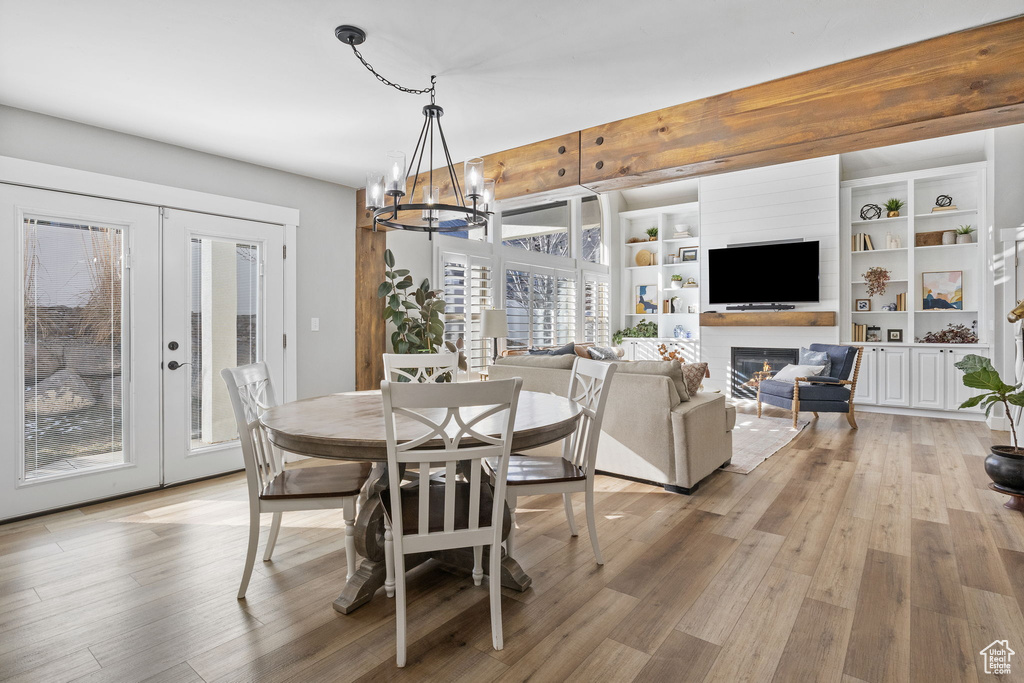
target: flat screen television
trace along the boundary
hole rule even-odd
[[[815,241],[709,249],[708,254],[709,304],[753,304],[819,302],[819,243]]]

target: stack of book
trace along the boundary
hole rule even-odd
[[[678,239],[691,238],[692,236],[688,229],[683,231],[675,232],[673,235],[673,239]]]
[[[933,213],[936,212],[949,211],[958,210],[958,207],[955,205],[949,205],[951,206],[941,207],[937,206],[932,208],[931,210]]]
[[[907,311],[907,293],[896,294],[896,311]]]
[[[867,325],[854,323],[852,326],[852,332],[851,341],[858,342],[863,342],[867,341]]]
[[[875,249],[872,242],[870,235],[863,233],[852,234],[852,251],[866,251]]]

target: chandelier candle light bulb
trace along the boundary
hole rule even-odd
[[[485,179],[483,183],[483,196],[480,207],[481,210],[486,212],[490,210],[490,207],[494,200],[495,186],[495,180],[491,179]]]
[[[436,186],[425,186],[423,189],[423,203],[429,205],[436,205],[439,201],[439,188]],[[430,222],[437,221],[440,213],[436,210],[424,210],[422,214],[423,219]]]
[[[483,159],[478,157],[469,159],[464,163],[464,180],[466,188],[466,196],[473,198],[482,198],[484,189],[484,180],[483,173],[484,163]]]
[[[387,169],[386,184],[386,193],[390,196],[399,196],[404,195],[406,182],[406,158],[404,153],[400,151],[389,151],[386,155],[386,163],[385,168]]]
[[[382,173],[376,172],[368,172],[366,175],[366,208],[370,210],[374,210],[381,207],[384,202],[384,177]]]

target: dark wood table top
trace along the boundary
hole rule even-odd
[[[382,399],[378,390],[335,394],[292,402],[268,410],[260,419],[271,442],[284,451],[320,458],[351,460],[387,461]],[[512,446],[513,450],[523,450],[561,441],[574,431],[581,412],[579,407],[567,398],[536,392],[522,391],[519,398]],[[398,439],[408,439],[423,433],[424,425],[400,416],[396,421]],[[493,434],[499,431],[499,418],[495,416],[481,422],[476,428],[480,433]],[[424,448],[443,447],[439,439],[425,443]],[[436,416],[439,421],[445,413],[439,408]]]

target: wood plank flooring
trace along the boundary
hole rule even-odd
[[[862,429],[851,432],[842,417],[824,415],[748,476],[716,471],[691,498],[607,476],[598,478],[598,530],[607,565],[595,566],[586,529],[582,496],[575,502],[580,537],[569,537],[560,496],[521,498],[519,560],[535,582],[526,593],[504,592],[505,650],[491,650],[487,590],[430,562],[409,572],[409,665],[401,671],[394,666],[394,604],[382,596],[350,616],[331,609],[345,576],[343,521],[337,512],[287,513],[273,562],[258,562],[245,602],[235,600],[246,544],[247,510],[243,476],[236,475],[0,526],[0,681],[144,681],[157,682],[418,680],[505,681],[985,681],[979,650],[995,639],[1009,639],[1011,648],[1024,653],[1024,515],[1001,508],[1003,497],[988,491],[981,461],[993,436],[983,424],[867,413],[857,416]],[[1013,662],[1014,680],[1024,679],[1024,654]]]

